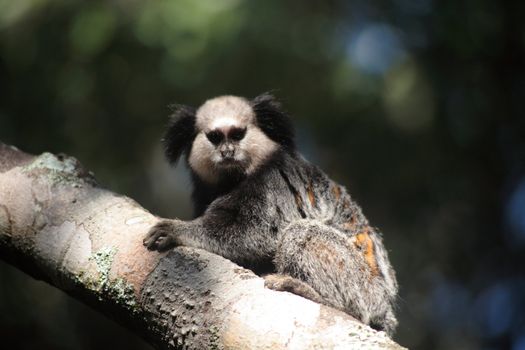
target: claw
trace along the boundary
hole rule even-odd
[[[170,230],[171,223],[166,220],[158,223],[150,229],[143,241],[144,246],[145,246],[150,250],[157,250],[162,251],[167,249],[174,245],[173,242],[173,233],[171,229]]]

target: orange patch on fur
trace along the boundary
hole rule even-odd
[[[315,206],[316,201],[315,200],[315,196],[312,188],[312,184],[310,182],[309,185],[307,189],[307,192],[310,203],[312,207]]]
[[[368,233],[368,229],[365,229],[365,231],[357,234],[355,237],[356,241],[355,242],[356,247],[364,251],[365,260],[371,271],[372,276],[378,276],[379,274],[377,263],[375,256],[374,249],[374,244]]]
[[[341,193],[341,188],[338,186],[336,185],[332,187],[332,192],[334,196],[336,201],[339,200]]]

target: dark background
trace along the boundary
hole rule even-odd
[[[163,160],[159,141],[169,113],[168,104],[176,102],[197,106],[208,98],[226,93],[251,97],[272,89],[293,116],[298,130],[299,146],[304,155],[349,189],[374,225],[381,229],[400,283],[399,326],[395,339],[406,347],[424,349],[525,349],[525,65],[525,2],[476,0],[466,1],[409,0],[381,1],[243,1],[239,0],[111,1],[0,0],[0,140],[32,153],[63,152],[73,155],[95,173],[102,186],[130,196],[157,215],[189,217],[188,177],[182,165],[171,171]],[[65,294],[0,263],[0,338],[3,345],[12,341],[12,349],[147,349],[139,339]]]

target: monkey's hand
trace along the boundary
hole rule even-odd
[[[177,238],[177,224],[178,220],[168,220],[166,219],[161,221],[151,228],[146,236],[143,241],[143,244],[150,250],[164,251],[181,244]]]

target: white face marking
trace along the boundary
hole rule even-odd
[[[218,175],[215,170],[214,162],[212,160],[210,156],[215,153],[215,149],[212,144],[208,141],[203,133],[199,133],[196,137],[193,143],[191,151],[188,157],[188,161],[190,166],[203,181],[210,183],[216,183],[218,179]]]
[[[233,168],[240,169],[245,175],[249,175],[259,168],[279,146],[275,142],[268,138],[264,132],[257,127],[255,113],[246,99],[233,96],[222,96],[207,101],[197,110],[196,119],[197,136],[194,140],[188,159],[189,165],[202,180],[211,184],[217,183],[223,174],[227,174],[229,169]],[[224,158],[219,150],[220,146],[212,144],[206,136],[208,132],[228,127],[246,129],[246,133],[243,139],[231,145],[235,150],[233,163],[224,162]]]
[[[225,118],[218,118],[214,120],[213,121],[210,128],[212,130],[227,127],[233,127],[237,126],[238,123],[236,119],[227,117],[223,117]]]

